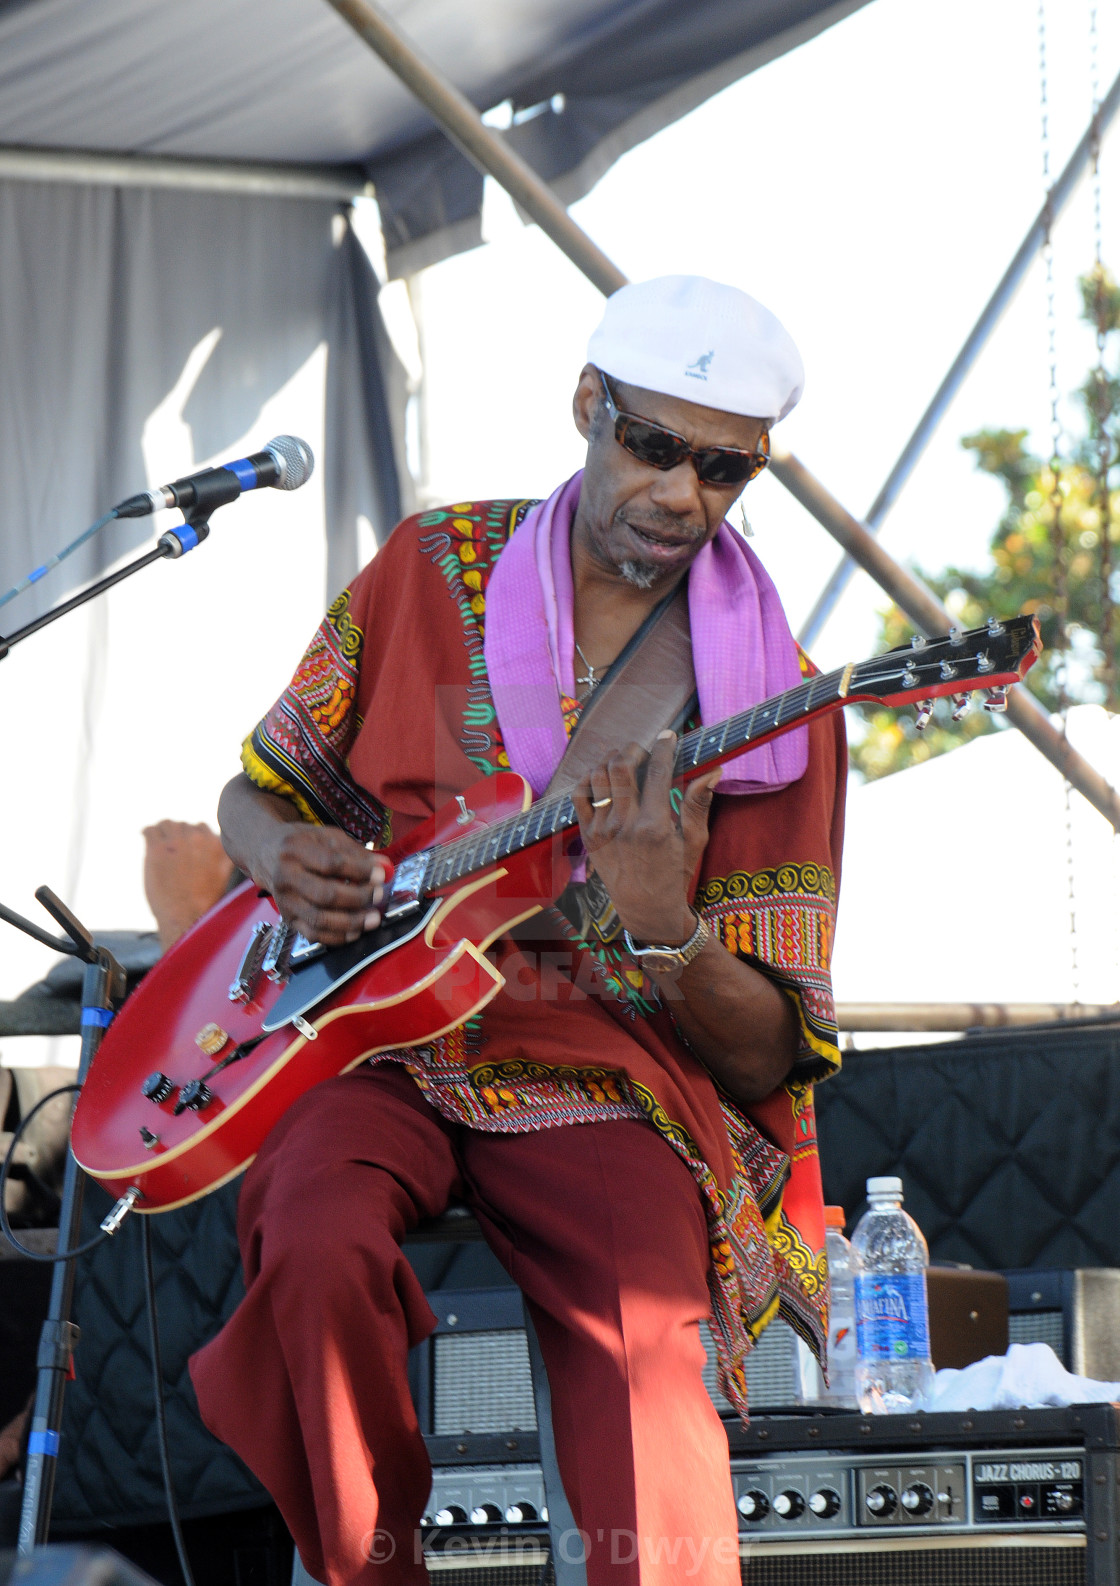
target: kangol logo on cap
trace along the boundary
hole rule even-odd
[[[693,364],[686,366],[683,372],[685,376],[706,381],[709,367],[714,356],[714,348],[698,357]]]

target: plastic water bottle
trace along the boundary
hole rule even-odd
[[[830,1319],[828,1343],[829,1384],[824,1402],[840,1407],[856,1408],[855,1382],[856,1344],[854,1277],[851,1246],[843,1233],[845,1215],[843,1207],[825,1206],[827,1256],[830,1291]]]
[[[926,1277],[928,1246],[915,1222],[902,1208],[902,1183],[898,1177],[878,1177],[867,1180],[868,1209],[854,1232],[851,1245],[854,1268],[858,1358],[855,1367],[855,1389],[860,1409],[866,1414],[906,1413],[922,1407],[933,1385],[934,1373],[930,1355]]]

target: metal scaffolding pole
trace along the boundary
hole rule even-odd
[[[195,159],[168,156],[0,145],[0,179],[196,191],[282,198],[344,200],[373,195],[374,189],[361,167],[304,165]]]
[[[863,521],[866,528],[876,534],[924,452],[945,413],[994,330],[1057,219],[1069,201],[1086,167],[1099,149],[1120,105],[1120,79],[1118,75],[1069,161],[1047,194],[1047,199],[896,462]],[[847,555],[837,565],[797,636],[805,647],[812,645],[854,572],[857,564]]]
[[[422,103],[452,141],[476,167],[495,178],[536,223],[606,296],[628,283],[625,276],[576,223],[537,173],[503,140],[484,125],[476,107],[405,40],[389,17],[374,0],[327,0],[342,17]]]
[[[445,133],[482,172],[495,178],[578,268],[607,295],[626,284],[626,277],[574,221],[541,177],[483,122],[477,109],[403,38],[376,0],[327,0],[340,15],[426,107]],[[931,593],[888,555],[869,532],[789,453],[776,453],[772,470],[791,492],[924,630],[933,634],[952,626],[949,615]],[[1058,734],[1024,689],[1013,689],[1009,696],[1009,716],[1030,740],[1113,826],[1120,830],[1120,798],[1103,777]]]
[[[842,544],[853,561],[870,573],[920,631],[931,637],[944,632],[954,623],[951,615],[926,585],[893,560],[869,531],[842,506],[792,453],[775,450],[770,467],[795,498]],[[1008,693],[1007,716],[1074,788],[1116,828],[1120,831],[1120,796],[1104,777],[1074,749],[1025,687],[1014,687]]]

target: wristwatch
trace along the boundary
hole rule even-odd
[[[655,944],[638,945],[628,930],[624,930],[623,935],[626,949],[647,975],[654,977],[680,971],[696,958],[711,936],[711,930],[702,916],[696,914],[696,927],[687,940],[678,946]]]

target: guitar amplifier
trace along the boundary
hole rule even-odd
[[[758,1418],[747,1428],[726,1418],[731,1472],[739,1516],[740,1573],[745,1586],[1120,1586],[1120,1411],[1111,1404],[1057,1409],[905,1416],[814,1415]],[[501,1437],[463,1434],[436,1467],[425,1542],[428,1569],[445,1586],[528,1586],[548,1578],[548,1543],[538,1507],[535,1521],[520,1522],[517,1506],[543,1503],[543,1488],[532,1439],[517,1438],[518,1448],[504,1452]]]
[[[708,1387],[724,1418],[740,1524],[741,1578],[751,1586],[1120,1586],[1117,1518],[1120,1495],[1120,1411],[1106,1405],[1054,1410],[874,1417],[845,1414],[764,1414],[743,1428],[715,1387],[714,1353],[709,1344]],[[413,1389],[433,1464],[433,1488],[426,1515],[425,1555],[430,1573],[445,1586],[532,1586],[549,1580],[547,1519],[520,1294],[514,1289],[430,1292],[438,1329],[412,1353]],[[1024,1317],[1018,1341],[1062,1342],[1072,1326],[1076,1365],[1103,1361],[1088,1345],[1110,1310],[1111,1274],[1095,1285],[1070,1274],[1030,1273],[1028,1290],[1010,1281],[1011,1320]],[[754,1405],[789,1403],[793,1367],[789,1330],[772,1326],[747,1365]]]

